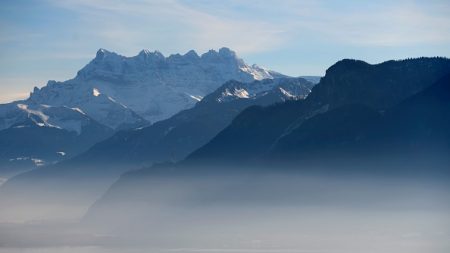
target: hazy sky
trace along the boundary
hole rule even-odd
[[[374,1],[251,0],[210,1],[204,0],[133,0],[129,1],[111,0],[3,0],[0,4],[0,103],[26,97],[33,86],[44,86],[47,80],[65,80],[73,77],[77,71],[91,60],[100,47],[128,56],[136,55],[141,49],[158,50],[167,55],[174,53],[184,53],[193,48],[199,53],[226,46],[236,51],[248,63],[255,63],[291,75],[323,75],[327,67],[342,58],[356,58],[376,63],[386,60],[422,56],[450,56],[450,1],[401,1],[382,0]]]

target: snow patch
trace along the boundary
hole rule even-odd
[[[255,64],[254,64],[251,66],[245,65],[241,67],[240,68],[241,71],[251,74],[255,80],[271,79],[273,78],[269,71],[264,68],[259,66]]]
[[[9,159],[9,162],[20,161],[26,161],[30,160],[36,165],[34,166],[40,167],[45,165],[45,161],[41,159],[37,158],[25,157],[19,157],[15,158]]]
[[[49,116],[46,115],[42,112],[37,110],[33,110],[28,108],[28,105],[24,104],[17,104],[17,107],[22,110],[28,113],[29,114],[38,116],[44,123],[37,123],[37,125],[42,126],[48,125],[49,126],[53,126],[49,124],[48,123]]]
[[[69,108],[84,115],[86,115],[86,113],[84,113],[81,109],[76,107],[77,108]]]
[[[201,101],[203,98],[202,96],[198,96],[187,94],[188,96],[197,101]]]
[[[283,95],[284,95],[289,98],[295,98],[297,97],[293,95],[281,87],[279,87],[279,89]]]
[[[232,91],[232,92],[227,88],[221,93],[221,97],[216,100],[220,102],[226,101],[225,100],[225,98],[228,97],[234,97],[247,99],[251,97],[250,96],[249,92],[245,89],[241,88],[234,88]]]
[[[35,165],[35,166],[40,167],[45,165],[45,161],[40,159],[34,158],[30,159],[32,160]]]
[[[31,158],[29,157],[19,157],[15,158],[9,159],[10,162],[17,161],[23,161],[28,160]]]
[[[97,97],[101,94],[97,88],[93,88],[92,93],[95,97]]]
[[[249,98],[249,92],[248,94],[247,90],[243,89],[237,89],[234,91],[234,95],[237,97],[242,98]]]
[[[21,104],[17,104],[17,107],[22,110],[27,110],[28,106],[29,105]]]
[[[233,94],[229,91],[228,87],[227,90],[226,88],[224,92],[222,92],[222,96],[233,96]]]

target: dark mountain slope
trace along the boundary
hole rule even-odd
[[[6,129],[0,130],[0,174],[7,176],[11,174],[18,174],[22,171],[56,163],[56,162],[71,158],[85,151],[94,144],[107,138],[113,134],[113,130],[87,117],[79,126],[79,132],[65,129],[55,126],[47,126],[40,118],[33,115],[28,115],[24,120]],[[67,122],[72,123],[71,118]]]
[[[432,86],[421,92],[407,99],[398,105],[387,111],[381,124],[379,134],[374,134],[374,141],[381,143],[390,141],[392,145],[398,145],[403,148],[425,150],[429,148],[439,148],[450,149],[450,73],[442,78]],[[371,130],[375,133],[375,128]]]
[[[430,86],[450,71],[450,60],[443,58],[419,58],[410,60],[390,61],[375,65],[371,65],[361,61],[351,60],[342,60],[329,68],[319,84],[315,86],[307,99],[291,104],[276,105],[268,108],[249,108],[236,117],[230,126],[225,129],[207,144],[190,155],[183,164],[192,165],[215,161],[237,163],[259,159],[273,148],[279,140],[301,125],[305,121],[318,114],[326,112],[345,105],[359,104],[370,108],[376,112],[381,112],[399,103],[408,97]]]
[[[79,215],[125,171],[132,169],[141,168],[143,164],[183,158],[187,154],[205,143],[226,126],[232,119],[236,115],[249,105],[266,105],[293,99],[301,99],[308,95],[313,84],[301,78],[284,78],[282,79],[258,81],[250,83],[244,83],[233,81],[228,82],[215,92],[206,97],[193,108],[181,112],[166,120],[157,123],[149,127],[130,131],[123,131],[104,141],[97,144],[84,154],[58,164],[25,173],[11,179],[2,186],[0,193],[0,200],[13,208],[5,208],[0,211],[5,215],[15,214],[14,208],[20,207],[21,211],[31,208],[42,207],[44,214],[37,213],[31,210],[23,216],[28,218],[46,214],[52,213],[59,208],[73,204],[72,212]]]
[[[304,104],[304,101],[288,102],[267,107],[254,106],[247,109],[236,117],[230,125],[222,131],[207,144],[194,152],[184,161],[180,162],[183,164],[195,164],[197,161],[206,162],[210,161],[224,163],[240,161],[257,156],[265,152],[277,137],[290,125],[294,123],[297,118],[302,115],[302,108]]]
[[[282,78],[282,79],[258,81],[248,84],[235,81],[229,81],[220,88],[203,99],[193,108],[181,112],[168,119],[156,123],[149,127],[128,131],[123,131],[104,141],[97,144],[77,159],[85,164],[102,162],[106,164],[118,162],[125,164],[149,164],[157,162],[176,161],[182,159],[191,152],[205,144],[232,121],[235,116],[244,109],[252,105],[259,105],[264,106],[285,101],[285,100],[300,99],[308,95],[313,84],[301,78]],[[251,97],[243,97],[235,96],[229,91],[245,90]],[[249,89],[261,89],[261,92],[253,92]],[[287,90],[289,95],[282,93]]]
[[[272,207],[281,205],[287,198],[289,205],[304,204],[314,206],[318,200],[337,206],[342,205],[348,196],[358,196],[353,204],[370,203],[372,210],[385,205],[390,208],[410,197],[422,210],[430,204],[418,202],[429,198],[417,197],[412,189],[405,189],[405,195],[393,202],[386,201],[391,196],[399,193],[386,190],[393,186],[401,188],[404,182],[433,182],[425,187],[427,192],[438,184],[447,185],[450,172],[450,73],[429,87],[381,113],[365,105],[357,104],[347,104],[306,119],[302,124],[281,138],[259,160],[258,166],[248,167],[236,161],[252,154],[256,150],[262,152],[257,145],[267,145],[262,141],[253,141],[255,148],[247,146],[232,151],[235,161],[212,160],[206,167],[186,167],[182,165],[166,167],[159,166],[126,173],[90,208],[84,222],[97,224],[95,228],[119,231],[134,221],[133,226],[151,226],[164,227],[163,219],[180,221],[189,214],[182,206],[188,202],[189,207],[211,210],[212,205],[221,210],[228,204],[234,203],[236,207],[245,207],[260,201]],[[246,117],[239,120],[251,111],[253,116],[263,112],[272,115],[274,108],[293,109],[302,103],[287,103],[264,108],[252,107],[235,119],[239,124],[234,123],[218,136],[228,134],[228,139],[246,137],[231,126],[260,129],[264,126],[276,129],[276,125],[264,120]],[[378,181],[373,190],[382,197],[374,203],[374,195],[362,196],[361,191],[371,180]],[[317,186],[314,179],[318,174],[320,178],[342,179],[344,183],[338,187],[331,181],[322,181]],[[169,206],[183,214],[157,212]],[[356,189],[342,190],[353,184],[359,185]],[[134,219],[124,218],[124,213],[132,213]],[[247,125],[245,119],[262,124]],[[314,188],[301,187],[306,183],[313,184]],[[313,198],[304,198],[310,193],[316,193]],[[280,181],[279,175],[285,175],[284,180]],[[251,215],[260,211],[261,205]],[[161,200],[168,201],[159,205]],[[204,219],[200,217],[195,223]],[[178,223],[174,231],[178,231]],[[217,217],[223,217],[225,212]]]
[[[321,156],[323,159],[325,154],[333,153],[337,155],[341,155],[350,152],[355,152],[355,149],[349,150],[352,148],[367,141],[370,133],[366,130],[372,128],[373,125],[378,123],[382,116],[376,111],[367,106],[356,104],[345,105],[321,114],[319,114],[309,119],[286,135],[278,140],[269,152],[271,156],[279,156],[290,161],[294,159],[316,159]]]
[[[419,163],[423,165],[428,163],[427,169],[431,171],[450,167],[450,160],[447,159],[450,152],[450,73],[430,87],[414,95],[388,110],[384,114],[379,114],[371,109],[356,105],[344,106],[309,119],[300,126],[279,140],[269,154],[266,154],[266,159],[279,161],[288,161],[292,163],[318,160],[323,161],[332,160],[335,164],[337,157],[340,161],[355,159],[376,163],[393,160],[399,163],[399,167],[410,169]]]

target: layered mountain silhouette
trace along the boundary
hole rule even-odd
[[[218,88],[227,81],[249,82],[286,76],[254,65],[248,65],[232,51],[227,48],[222,48],[217,51],[211,50],[199,56],[194,50],[182,55],[176,54],[166,57],[159,52],[141,51],[137,56],[127,57],[100,48],[94,59],[79,71],[74,78],[63,82],[50,81],[42,88],[35,87],[28,99],[0,105],[0,131],[2,135],[15,134],[16,138],[9,138],[4,152],[0,152],[0,163],[5,167],[14,167],[18,173],[21,167],[29,169],[38,167],[33,161],[40,161],[39,164],[52,164],[76,156],[94,144],[110,136],[112,131],[128,130],[146,126],[168,118],[181,111],[191,108],[204,97]],[[33,135],[37,132],[30,128],[17,129],[26,123],[28,127],[30,122],[35,122],[35,127],[52,128],[43,130],[43,135],[38,137]],[[104,128],[102,133],[88,131],[92,128]],[[55,133],[58,138],[51,139],[49,133]],[[89,127],[87,121],[91,122],[97,127]],[[54,144],[43,144],[46,135],[48,142]],[[87,142],[85,136],[91,136]]]
[[[410,160],[400,169],[414,170],[413,161],[420,161],[421,165],[428,163],[426,170],[444,169],[450,164],[447,155],[450,150],[450,132],[449,128],[450,116],[449,108],[450,104],[450,74],[447,74],[430,87],[404,100],[400,103],[386,110],[381,112],[367,106],[358,104],[346,105],[311,118],[306,121],[299,127],[279,139],[269,152],[271,158],[291,162],[295,161],[325,160],[330,159],[349,160],[356,157],[360,159],[371,161],[401,158]]]
[[[110,164],[119,163],[125,166],[156,163],[179,161],[192,152],[205,144],[230,123],[235,116],[247,107],[254,105],[266,106],[272,104],[288,101],[295,101],[303,99],[308,95],[314,84],[302,78],[280,78],[244,83],[233,80],[224,84],[215,91],[205,97],[192,108],[180,112],[168,119],[156,123],[148,127],[127,131],[122,131],[110,138],[95,145],[87,152],[74,159],[81,164],[97,163]]]
[[[3,192],[12,197],[8,197],[12,206],[17,206],[17,201],[21,202],[22,197],[29,198],[29,196],[23,196],[23,191],[15,192],[20,188],[33,189],[33,201],[37,201],[41,205],[57,202],[61,205],[73,203],[73,197],[81,198],[83,209],[87,206],[125,171],[156,163],[178,161],[206,143],[230,123],[233,118],[248,106],[255,105],[266,105],[301,100],[308,96],[314,84],[302,78],[278,78],[244,83],[233,80],[225,83],[215,91],[204,98],[192,108],[182,111],[167,119],[156,123],[148,127],[118,132],[111,137],[96,144],[87,151],[80,155],[54,165],[41,168],[21,175],[10,180],[3,188]],[[77,193],[60,196],[59,187]],[[41,196],[45,196],[44,200]]]
[[[145,217],[161,194],[173,208],[184,205],[175,197],[181,195],[195,203],[201,203],[205,206],[224,205],[237,202],[244,205],[249,201],[258,202],[258,196],[262,196],[264,203],[298,195],[297,201],[315,201],[301,198],[302,191],[293,191],[294,186],[288,187],[263,185],[266,179],[281,173],[285,172],[294,177],[300,172],[306,173],[306,181],[311,173],[334,175],[344,178],[355,176],[354,172],[368,174],[369,178],[381,175],[406,179],[412,176],[449,178],[450,172],[450,80],[450,67],[448,58],[422,58],[402,61],[392,61],[376,65],[369,65],[360,61],[346,60],[337,63],[328,70],[326,75],[305,100],[291,101],[266,107],[252,106],[238,115],[231,124],[208,143],[176,165],[162,165],[125,173],[90,209],[85,217],[86,222],[93,222],[109,229],[111,224],[124,224],[131,221],[122,217],[122,212],[134,212],[137,217]],[[367,93],[365,87],[369,90],[376,84],[383,92]],[[159,181],[167,184],[162,193],[155,190]],[[332,202],[335,195],[329,193],[321,197]],[[397,90],[396,95],[392,97],[391,90]],[[386,73],[382,77],[374,74]],[[183,196],[183,191],[195,191],[187,193]],[[338,98],[347,97],[346,101]]]
[[[199,56],[193,49],[184,55],[176,54],[166,57],[157,51],[153,52],[142,50],[137,56],[127,57],[102,49],[98,50],[95,58],[77,73],[76,78],[63,82],[50,82],[44,87],[40,89],[36,88],[30,96],[29,100],[39,104],[62,105],[79,108],[87,114],[101,123],[115,129],[123,129],[132,124],[141,125],[142,118],[151,123],[167,118],[184,109],[190,108],[203,97],[216,89],[225,82],[231,80],[246,82],[281,76],[281,74],[261,68],[256,65],[249,66],[231,50],[227,48],[222,48],[217,51],[211,50]]]
[[[185,164],[220,163],[235,163],[249,162],[270,156],[274,153],[288,153],[301,155],[301,150],[308,150],[312,148],[337,150],[341,147],[338,145],[356,140],[362,141],[368,137],[365,129],[370,127],[384,112],[389,112],[386,117],[404,100],[432,86],[450,71],[449,60],[444,58],[419,58],[410,60],[396,61],[390,61],[375,65],[371,65],[361,61],[351,60],[342,60],[329,68],[319,84],[314,87],[308,98],[303,101],[288,103],[266,107],[251,107],[244,111],[234,119],[231,125],[226,128],[207,144],[190,155],[184,162]],[[387,131],[380,129],[374,129],[373,131],[383,133]]]
[[[82,213],[111,183],[121,173],[127,169],[123,164],[129,161],[171,162],[181,160],[175,164],[163,164],[149,167],[124,174],[113,186],[114,191],[109,191],[104,199],[134,198],[127,193],[130,186],[137,191],[146,191],[155,175],[169,176],[213,172],[222,173],[247,167],[275,169],[287,167],[298,170],[318,167],[305,165],[317,163],[331,169],[339,167],[339,159],[352,163],[356,157],[360,165],[354,169],[365,170],[380,169],[372,160],[391,156],[394,160],[403,154],[425,154],[414,158],[428,162],[432,161],[444,168],[449,163],[444,158],[449,146],[448,86],[450,69],[450,60],[445,58],[418,58],[398,61],[390,61],[373,65],[358,60],[342,60],[330,67],[320,82],[309,91],[311,84],[303,79],[280,79],[249,83],[233,81],[228,82],[190,109],[179,113],[169,119],[138,130],[119,132],[111,138],[98,144],[81,156],[65,163],[25,173],[10,180],[1,188],[1,202],[14,204],[34,202],[41,205],[78,203],[78,214]],[[385,167],[390,170],[407,168],[412,164],[400,161],[400,166]],[[439,157],[427,156],[422,150]],[[64,193],[58,189],[71,189]],[[112,163],[103,163],[110,158]],[[117,193],[120,197],[108,195]],[[179,147],[179,151],[173,151],[175,147]],[[42,192],[48,193],[41,198]],[[26,187],[30,192],[23,192]]]

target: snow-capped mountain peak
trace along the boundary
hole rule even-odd
[[[255,80],[270,79],[279,74],[254,65],[248,65],[233,51],[228,48],[221,48],[217,51],[211,50],[199,55],[193,49],[184,54],[172,54],[166,58],[160,51],[141,50],[136,56],[128,57],[101,48],[97,52],[95,58],[79,71],[75,77],[64,82],[50,81],[43,88],[35,88],[28,99],[21,103],[27,105],[35,105],[44,104],[56,107],[78,108],[92,118],[104,125],[114,129],[137,127],[165,119],[182,110],[190,108],[202,98],[215,90],[224,83],[230,80],[236,80],[242,82],[251,82]]]
[[[278,94],[282,97],[292,100],[303,99],[310,93],[314,84],[302,78],[279,78],[277,79],[267,79],[259,81],[258,80],[250,83],[243,83],[232,80],[226,83],[211,95],[208,97],[214,98],[217,103],[224,103],[239,99],[255,99],[270,94],[268,93]]]

